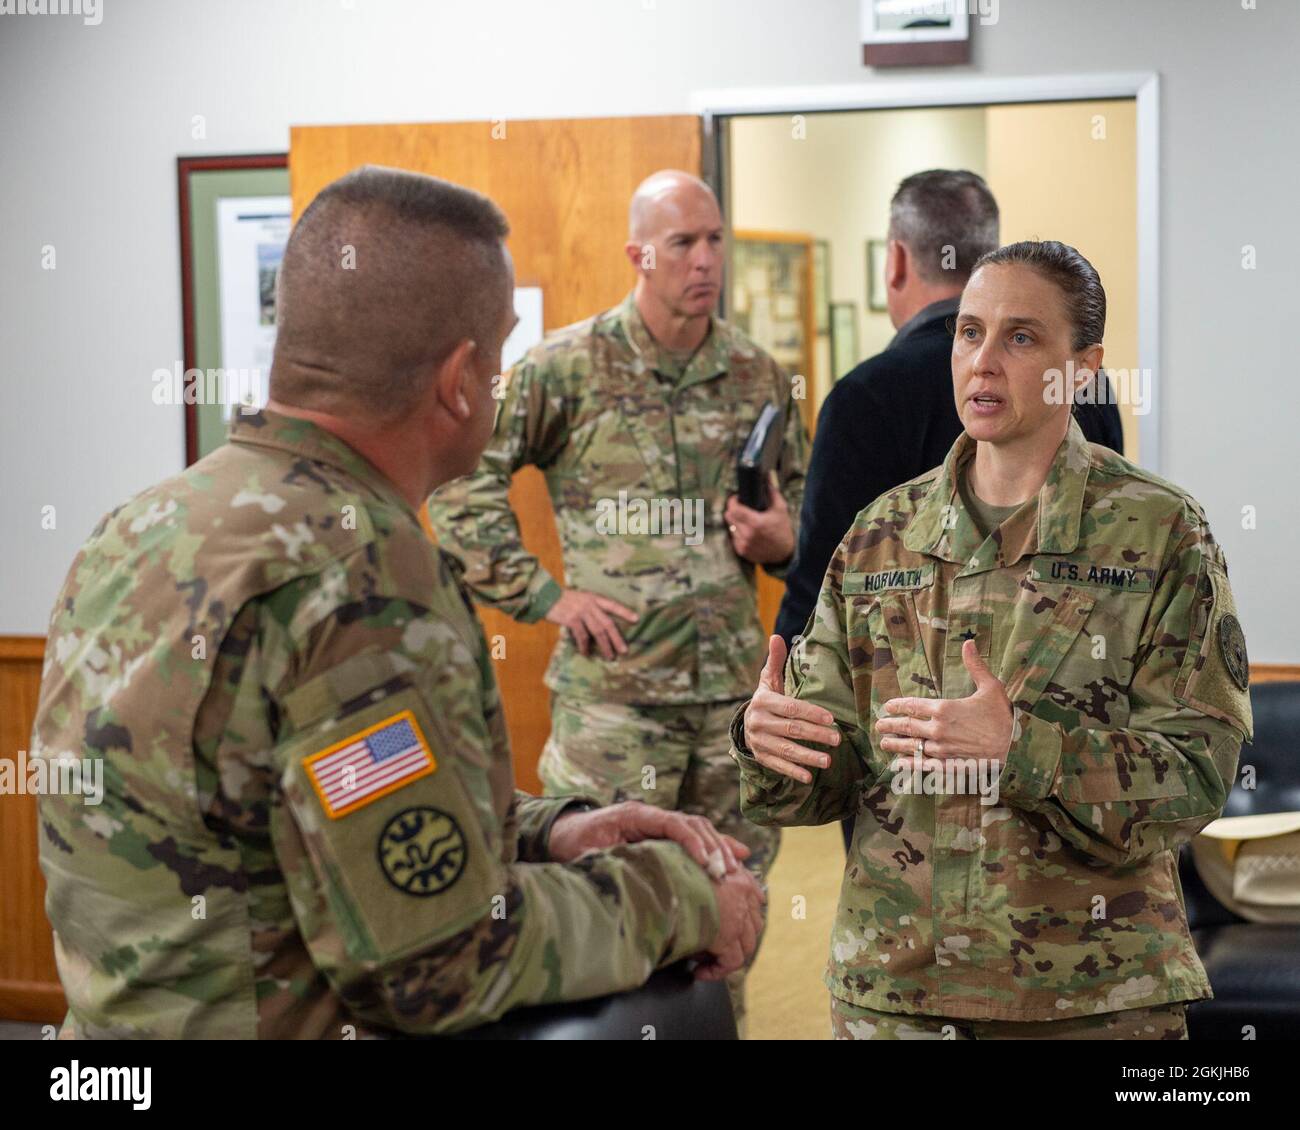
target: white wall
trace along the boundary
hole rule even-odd
[[[178,153],[283,150],[289,124],[684,112],[695,88],[911,80],[927,72],[873,73],[860,66],[856,0],[496,0],[353,0],[350,8],[332,0],[104,0],[103,24],[88,28],[72,17],[0,16],[0,344],[2,489],[0,493],[0,633],[39,633],[75,548],[104,510],[183,464],[181,411],[152,406],[150,374],[180,356],[180,325],[174,159]],[[1163,471],[1201,498],[1227,551],[1253,659],[1300,662],[1300,633],[1291,595],[1300,548],[1294,448],[1300,395],[1292,354],[1300,241],[1294,210],[1300,160],[1295,57],[1300,38],[1300,4],[1262,0],[1252,12],[1235,0],[1002,0],[998,24],[977,29],[973,66],[935,73],[1000,75],[1156,70],[1162,75]],[[57,506],[58,529],[41,531],[40,506]],[[40,270],[41,246],[57,247],[57,270]],[[1258,248],[1258,270],[1240,270],[1244,244]],[[207,140],[189,137],[193,114],[207,117]],[[1258,529],[1242,530],[1240,513],[1256,506]]]

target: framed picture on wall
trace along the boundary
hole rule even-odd
[[[286,153],[182,158],[177,159],[183,328],[183,361],[165,383],[155,372],[155,401],[183,403],[188,466],[224,442],[233,413],[253,410],[265,403],[275,334],[275,282],[292,219]]]
[[[926,66],[961,64],[970,62],[970,38],[971,22],[967,0],[859,0],[864,64],[870,66]]]
[[[828,240],[815,240],[814,245],[814,300],[817,335],[821,336],[829,334],[830,276],[830,246]]]
[[[814,388],[816,317],[814,310],[814,240],[805,234],[759,231],[735,231],[732,238],[728,312],[729,319],[763,348],[793,376],[803,375],[806,388]],[[801,402],[808,428],[813,430],[813,397],[804,395]]]
[[[856,366],[860,360],[859,355],[858,328],[856,307],[855,303],[833,303],[830,307],[830,317],[831,329],[830,335],[832,370],[832,381],[836,381]]]
[[[886,311],[888,307],[886,297],[886,281],[885,276],[888,244],[886,240],[868,240],[866,260],[868,307],[872,311]]]

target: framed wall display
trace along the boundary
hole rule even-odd
[[[832,367],[832,381],[838,380],[856,366],[859,362],[858,324],[856,306],[852,303],[833,303],[830,307],[830,319],[831,327],[830,336]]]
[[[886,297],[886,281],[885,277],[888,242],[884,240],[869,240],[867,244],[866,261],[868,308],[873,311],[887,311],[888,307]]]
[[[814,299],[816,330],[818,337],[829,334],[830,276],[830,245],[828,240],[815,240],[814,245]]]
[[[810,433],[814,425],[813,397],[815,360],[816,316],[814,310],[814,240],[808,235],[776,232],[734,231],[731,249],[728,318],[772,355],[792,376],[801,375],[806,379],[801,404]]]
[[[970,0],[859,0],[864,64],[870,66],[924,66],[962,64],[970,62]]]
[[[164,393],[184,405],[187,465],[195,462],[225,441],[230,415],[265,403],[275,331],[275,278],[292,221],[286,153],[177,158],[183,326],[183,358]]]

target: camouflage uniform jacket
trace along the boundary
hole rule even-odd
[[[509,373],[494,436],[476,472],[437,491],[430,503],[430,517],[441,539],[464,563],[466,580],[477,599],[527,623],[542,618],[562,591],[524,546],[507,495],[513,471],[529,463],[543,470],[555,512],[568,585],[617,600],[640,614],[637,623],[615,620],[628,645],[628,654],[606,661],[595,650],[585,658],[563,632],[545,676],[548,687],[571,697],[638,704],[702,703],[741,698],[751,692],[767,646],[757,613],[754,566],[734,553],[722,514],[727,496],[737,490],[737,458],[765,403],[774,402],[786,412],[785,444],[777,474],[794,523],[803,493],[806,437],[790,381],[774,360],[736,329],[719,319],[681,376],[652,339],[630,295],[619,307],[552,334]],[[703,516],[698,539],[662,520],[662,511],[674,506]],[[639,527],[638,507],[662,508],[656,524]],[[789,563],[767,571],[782,577]]]
[[[70,1004],[65,1037],[339,1037],[349,1032],[432,1034],[473,1027],[518,1005],[595,996],[639,985],[657,965],[699,950],[718,928],[709,879],[674,843],[649,843],[586,855],[570,866],[544,862],[551,823],[566,803],[516,793],[498,694],[481,631],[447,558],[440,556],[391,482],[346,444],[312,424],[268,411],[237,418],[228,445],[104,517],[75,561],[52,615],[33,745],[37,756],[101,758],[106,766],[104,803],[90,807],[72,796],[42,795],[40,852],[60,974]]]
[[[815,611],[786,663],[786,692],[832,711],[843,739],[807,786],[761,768],[744,747],[741,711],[733,721],[733,753],[742,768],[742,811],[755,822],[795,825],[857,817],[825,978],[834,996],[867,1008],[965,1018],[1039,1021],[1213,996],[1189,935],[1173,849],[1219,815],[1230,790],[1242,741],[1252,733],[1246,655],[1222,556],[1198,504],[1184,492],[1085,438],[1073,420],[1042,488],[985,540],[970,520],[957,487],[975,444],[963,433],[941,467],[894,489],[860,512],[832,559]],[[1014,705],[1013,734],[992,805],[933,776],[908,771],[880,748],[874,725],[884,701],[900,696],[958,698],[974,691],[960,654],[970,637]]]

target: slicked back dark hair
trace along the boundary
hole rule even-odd
[[[1005,246],[983,256],[975,265],[975,271],[985,266],[1017,264],[1032,267],[1061,290],[1072,327],[1072,349],[1078,351],[1103,342],[1106,318],[1106,295],[1098,273],[1091,263],[1075,248],[1060,242],[1050,241],[1023,241]]]
[[[506,268],[502,245],[509,230],[505,216],[488,197],[438,178],[378,165],[356,169],[322,189],[299,219],[286,246],[278,281],[277,339],[271,377],[271,396],[284,403],[337,413],[352,411],[380,421],[398,418],[420,398],[433,367],[465,338],[483,345],[501,330],[506,318]]]
[[[999,210],[995,199],[982,177],[970,171],[937,169],[916,173],[901,181],[891,201],[889,237],[905,244],[912,253],[919,276],[930,284],[965,284],[979,258],[997,248],[999,241]]]

